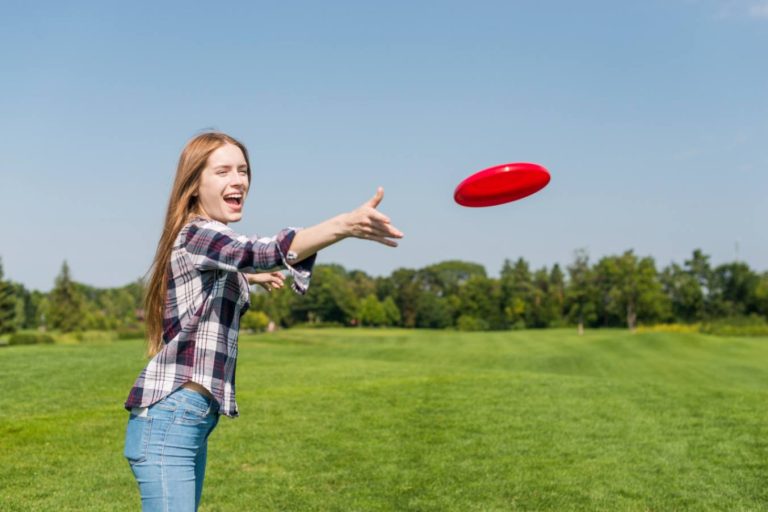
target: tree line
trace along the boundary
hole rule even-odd
[[[73,281],[67,261],[63,262],[61,269],[55,280],[53,289],[47,293],[27,289],[21,284],[4,280],[3,267],[0,260],[0,334],[12,333],[21,330],[56,330],[64,333],[87,330],[103,330],[138,329],[143,319],[142,310],[144,287],[142,279],[122,287],[101,289]]]
[[[270,321],[285,328],[300,324],[357,326],[393,326],[436,329],[493,330],[571,326],[581,328],[625,326],[634,330],[638,324],[705,322],[730,317],[757,317],[768,320],[768,272],[757,272],[741,261],[712,266],[709,256],[697,249],[681,264],[673,263],[660,270],[651,256],[640,257],[630,250],[618,255],[604,256],[593,264],[584,250],[576,251],[571,264],[533,269],[525,259],[505,260],[498,277],[490,277],[482,265],[464,261],[446,261],[419,269],[399,268],[387,276],[376,277],[335,264],[316,265],[308,294],[299,297],[286,288],[272,293],[254,291],[250,309],[243,319],[243,327],[261,329]],[[63,332],[91,329],[137,329],[143,319],[142,304],[144,285],[141,279],[120,288],[100,289],[75,282],[65,261],[50,293],[26,290],[23,285],[4,280],[0,261],[0,334],[22,329],[51,329]]]
[[[300,298],[284,290],[272,294],[258,293],[253,298],[253,308],[284,327],[304,323],[330,323],[344,325],[397,326],[412,328],[457,328],[463,330],[495,330],[568,326],[589,327],[625,326],[634,330],[638,323],[651,324],[672,322],[695,323],[730,317],[757,316],[768,319],[768,272],[758,273],[741,261],[714,266],[700,249],[681,265],[674,263],[659,271],[653,257],[640,257],[630,250],[620,255],[605,256],[592,265],[587,252],[576,251],[572,262],[563,269],[559,264],[533,269],[524,258],[504,261],[498,278],[489,277],[483,265],[461,261],[446,261],[418,269],[400,268],[387,277],[372,277],[360,271],[348,271],[339,265],[324,265],[316,267],[308,295]]]

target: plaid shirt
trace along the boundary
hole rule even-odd
[[[307,289],[315,259],[314,255],[293,266],[288,263],[297,256],[288,250],[296,232],[296,228],[288,228],[271,238],[246,237],[239,235],[222,223],[201,217],[195,217],[182,228],[175,242],[170,261],[163,325],[164,347],[149,362],[136,381],[125,403],[125,408],[146,407],[155,403],[188,382],[193,381],[207,388],[219,403],[221,413],[231,417],[239,416],[235,397],[235,373],[240,318],[250,305],[249,283],[242,272],[256,273],[285,266],[293,276],[292,288],[302,295]]]

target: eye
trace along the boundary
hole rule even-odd
[[[241,169],[238,171],[240,175],[247,175],[247,170],[245,169]]]

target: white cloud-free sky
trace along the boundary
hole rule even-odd
[[[505,258],[525,257],[535,267],[570,262],[575,248],[587,248],[593,260],[628,249],[655,257],[659,267],[684,260],[699,247],[717,263],[742,259],[755,269],[768,271],[768,1],[651,0],[642,2],[490,1],[316,2],[4,2],[0,24],[0,211],[4,220],[0,250],[6,277],[35,289],[49,290],[65,258],[76,280],[97,286],[119,286],[142,276],[151,264],[178,155],[186,140],[206,128],[220,129],[244,141],[251,153],[254,178],[243,221],[231,227],[243,233],[268,235],[285,226],[310,225],[362,203],[381,185],[386,189],[381,208],[407,236],[396,250],[352,239],[322,252],[320,259],[382,276],[399,267],[420,267],[450,258],[479,262],[496,276]],[[486,209],[466,209],[452,202],[453,189],[466,176],[493,164],[533,161],[548,167],[553,180],[541,193],[518,202]]]

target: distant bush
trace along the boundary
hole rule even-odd
[[[642,325],[637,327],[637,333],[650,332],[679,333],[697,333],[701,331],[701,326],[698,324],[667,323],[666,324]]]
[[[706,323],[701,326],[701,333],[724,336],[768,336],[768,323],[765,318],[757,315],[744,316],[725,318]]]
[[[457,326],[458,330],[463,331],[483,331],[489,329],[489,325],[487,321],[483,319],[467,315],[461,315],[457,321]]]
[[[91,330],[86,331],[82,331],[74,333],[74,337],[78,342],[89,343],[98,343],[114,341],[117,337],[117,333],[113,331]]]
[[[8,340],[8,345],[23,345],[46,344],[54,344],[54,338],[48,334],[33,332],[20,332],[10,336]]]
[[[240,324],[242,329],[253,332],[261,332],[267,329],[270,319],[264,312],[251,310],[246,312],[241,319]]]
[[[337,322],[308,322],[296,324],[291,327],[298,328],[336,328],[345,327],[345,325],[341,323]]]
[[[139,339],[144,338],[145,334],[144,328],[136,326],[131,326],[127,327],[122,327],[116,330],[116,336],[118,340]]]

